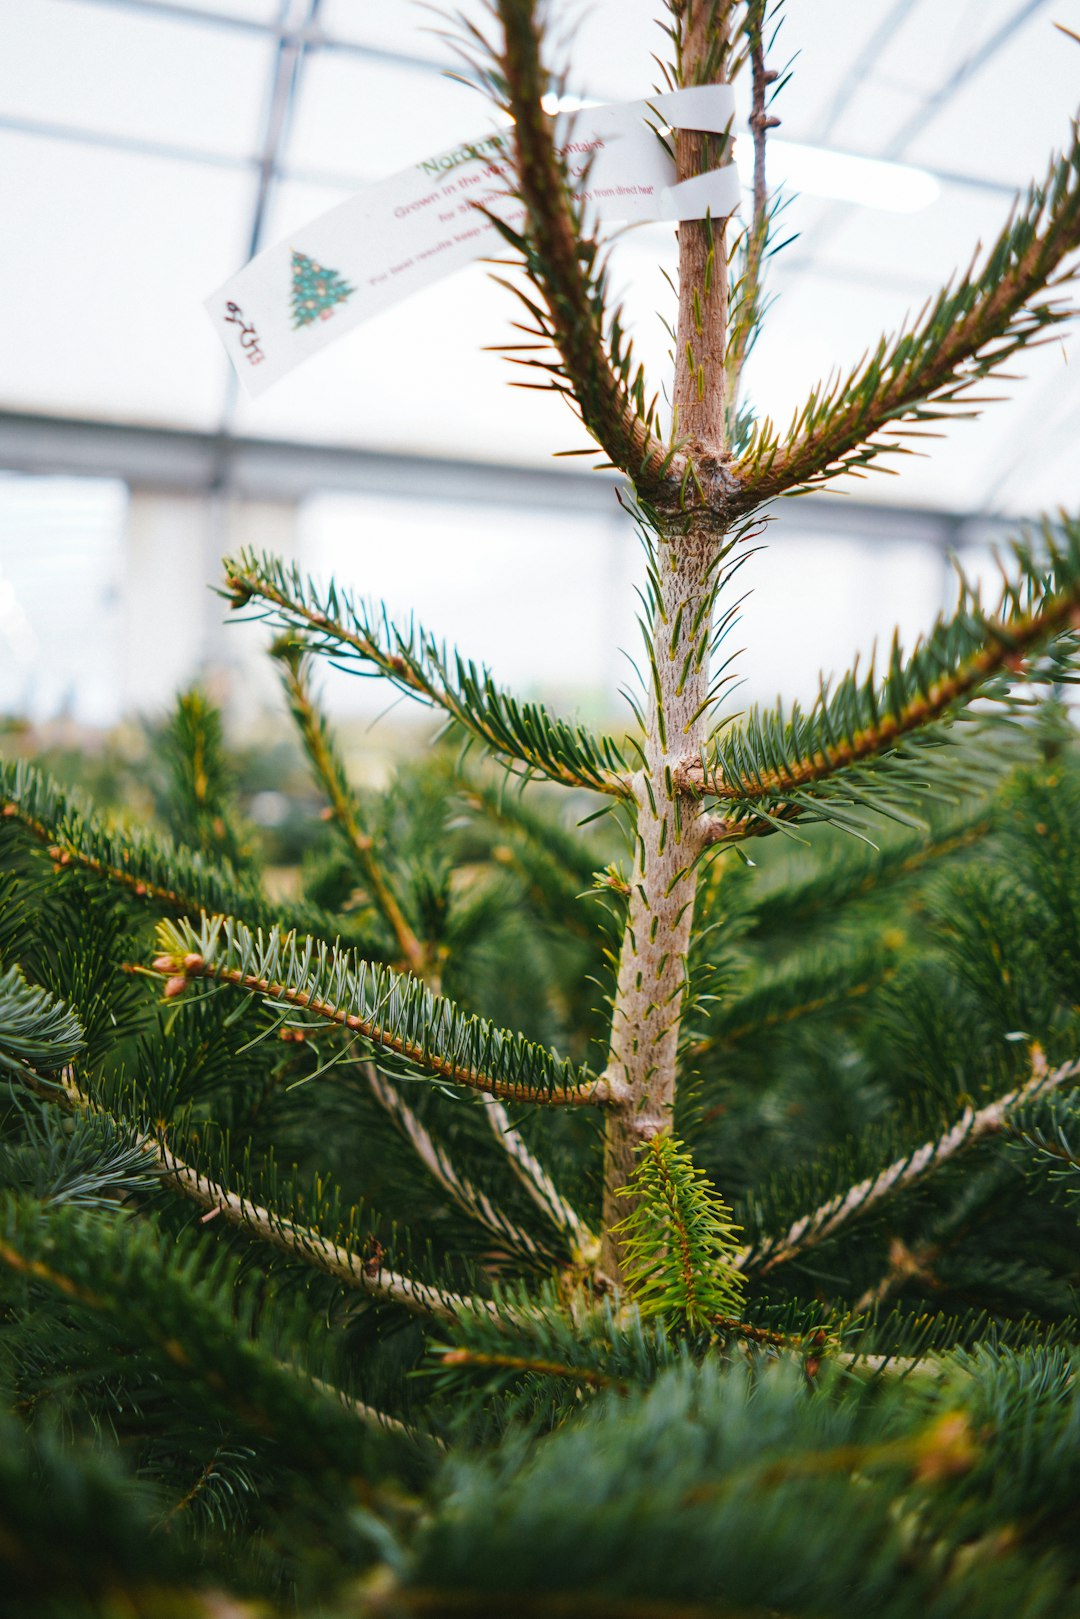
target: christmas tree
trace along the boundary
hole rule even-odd
[[[292,254],[292,326],[296,329],[314,322],[330,318],[336,306],[343,303],[351,296],[355,289],[348,285],[337,271],[327,269],[309,257],[295,250]]]
[[[1080,130],[1003,222],[1000,235],[913,320],[811,396],[784,434],[741,398],[742,366],[762,318],[775,207],[766,179],[776,89],[764,0],[669,0],[673,86],[750,80],[754,185],[747,219],[682,224],[672,410],[666,418],[637,364],[542,103],[552,84],[538,0],[493,0],[490,41],[469,30],[474,70],[508,116],[524,226],[503,233],[522,275],[530,377],[546,374],[617,469],[647,553],[644,694],[625,734],[602,734],[519,699],[432,633],[259,553],[226,559],[222,594],[273,627],[275,665],[327,817],[291,900],[274,898],[238,807],[217,712],[188,693],[165,739],[160,825],[136,831],[21,762],[0,766],[0,1374],[9,1410],[0,1444],[0,1606],[44,1619],[579,1615],[588,1619],[1053,1619],[1080,1613],[1080,1359],[1076,1313],[1080,1082],[1080,747],[1063,697],[1080,672],[1080,519],[1061,513],[1018,534],[993,601],[969,586],[914,647],[824,685],[816,704],[726,712],[727,654],[720,657],[769,502],[894,457],[909,434],[968,411],[990,379],[1072,315],[1061,288],[1080,246]],[[432,709],[452,734],[378,793],[357,789],[317,693],[319,660],[379,678]],[[679,180],[729,161],[728,139],[681,130],[672,141]]]

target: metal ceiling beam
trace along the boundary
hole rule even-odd
[[[395,51],[330,35],[317,23],[318,0],[314,0],[310,15],[297,25],[243,17],[178,0],[81,0],[85,2],[205,26],[213,26],[276,39],[280,46],[302,53],[322,49],[443,76],[448,68],[444,60],[410,52]],[[987,64],[1048,0],[1024,0],[1017,10],[953,71],[892,138],[880,157],[898,158],[917,133],[941,111],[964,84]],[[841,89],[821,137],[823,144],[837,121],[838,111],[860,86],[866,68],[899,25],[905,12],[911,9],[911,0],[900,0],[875,30]],[[939,176],[960,184],[980,183],[967,177],[952,174]],[[210,161],[227,161],[218,156]],[[1016,188],[1004,187],[1011,194]]]
[[[445,65],[439,60],[332,37],[321,28],[318,18],[320,0],[305,0],[300,22],[289,23],[287,2],[278,21],[244,17],[181,0],[92,0],[96,4],[201,26],[223,28],[277,41],[264,137],[258,156],[237,156],[19,118],[0,117],[0,129],[135,154],[257,172],[257,183],[250,241],[252,255],[259,249],[273,187],[280,177],[348,188],[360,183],[356,177],[285,169],[282,160],[303,61],[314,51],[327,50],[430,73],[444,73]],[[914,138],[1048,0],[1023,0],[1011,16],[957,67],[895,135],[882,155],[897,158]],[[227,472],[223,451],[236,400],[235,379],[230,372],[219,435],[193,435],[217,446],[209,483],[227,481],[244,461],[233,458]],[[802,251],[782,267],[788,274],[798,271],[843,276],[841,269],[821,263],[819,255],[830,234],[827,224],[803,238]],[[899,0],[874,32],[858,61],[871,60],[901,22],[911,0]],[[1013,196],[1016,188],[980,178],[930,169],[942,183]],[[850,100],[861,74],[854,70],[839,93]],[[838,115],[834,107],[825,133],[830,133]],[[237,441],[236,448],[243,453],[245,444],[262,441]],[[842,502],[844,511],[852,511],[852,503]],[[829,503],[818,498],[817,510]]]
[[[260,250],[272,184],[279,171],[298,90],[298,80],[305,48],[304,30],[280,33],[268,89],[265,125],[257,159],[258,177],[247,255],[250,259]],[[316,20],[321,0],[306,0],[306,22]]]
[[[262,35],[282,33],[280,28],[276,23],[219,11],[208,7],[184,3],[180,0],[120,0],[90,0],[94,4],[107,6],[113,9],[133,10],[164,19],[198,23],[228,30]]]
[[[239,155],[62,124],[0,113],[0,131],[72,143],[80,146],[238,171],[259,171],[262,159],[256,155]],[[368,182],[372,176],[308,168],[281,162],[279,156],[277,178],[325,188],[355,189]],[[920,164],[920,168],[943,183],[961,188],[984,191],[1010,198],[1016,195],[1016,186],[978,176]],[[863,156],[844,148],[830,146],[822,148],[842,155]]]
[[[414,67],[440,75],[446,73],[446,63],[437,58],[396,51],[328,34],[315,20],[307,20],[296,27],[283,22],[241,16],[175,0],[95,0],[81,0],[85,3],[138,12],[142,15],[243,33],[265,39],[290,40],[312,50],[324,49],[331,52],[357,56],[387,65]]]
[[[237,155],[113,132],[7,114],[0,114],[0,131],[50,140],[69,142],[80,146],[169,161],[200,164],[210,167],[237,170],[252,169],[258,165],[255,156]]]
[[[903,156],[911,142],[942,110],[964,85],[980,71],[1015,35],[1026,22],[1047,4],[1047,0],[1025,0],[1015,12],[974,51],[960,63],[950,76],[933,92],[892,137],[882,154],[886,159],[895,159]]]
[[[321,0],[303,0],[304,22],[299,30],[280,33],[268,84],[264,130],[257,161],[257,177],[246,259],[251,259],[260,251],[274,186],[278,178],[296,100],[305,52],[304,30],[317,22]],[[227,432],[235,416],[238,399],[238,386],[235,373],[230,367],[224,386],[220,423],[222,430]],[[281,0],[282,16],[288,13],[290,0]]]
[[[615,477],[604,474],[498,464],[177,430],[0,412],[0,469],[15,473],[115,477],[135,488],[187,494],[226,494],[241,498],[295,502],[314,495],[339,492],[422,501],[537,508],[554,513],[571,511],[616,518]],[[1016,529],[1017,520],[921,507],[888,506],[817,493],[788,508],[792,526],[836,537],[862,537],[878,542],[921,540],[945,551],[997,538]]]
[[[20,117],[0,115],[0,129],[122,152],[238,170],[256,169],[260,177],[253,239],[265,218],[267,196],[275,179],[282,178],[324,187],[353,189],[370,177],[289,166],[283,160],[288,123],[298,90],[298,76],[305,58],[319,50],[341,52],[380,63],[441,75],[448,71],[443,61],[411,52],[398,52],[330,36],[318,22],[319,0],[313,0],[299,24],[243,17],[178,0],[80,0],[145,15],[234,30],[277,41],[267,130],[259,154],[237,155]],[[888,155],[894,155],[978,71],[1047,0],[1024,0],[1024,4],[938,88],[892,141]],[[827,143],[842,106],[857,89],[864,71],[910,7],[910,0],[899,0],[871,37],[841,90],[817,142],[840,155],[862,155]],[[1013,198],[1017,188],[1001,182],[923,164],[923,168],[941,183]],[[802,269],[811,262],[829,234],[827,226],[804,237],[801,251],[786,267]]]
[[[893,7],[867,40],[841,83],[824,119],[820,122],[814,137],[815,143],[828,143],[830,136],[875,65],[881,52],[892,39],[903,20],[911,13],[910,0],[895,0]]]

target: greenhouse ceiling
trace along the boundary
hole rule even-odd
[[[490,347],[506,339],[515,305],[478,264],[434,285],[334,344],[254,402],[240,397],[202,301],[257,249],[275,242],[359,187],[490,127],[491,112],[471,87],[446,76],[455,63],[429,7],[401,0],[6,0],[0,56],[0,179],[6,246],[0,261],[0,411],[25,417],[79,419],[536,467],[583,438],[556,398],[506,390],[507,365]],[[776,167],[803,188],[787,208],[792,243],[774,260],[776,304],[748,372],[750,394],[760,409],[784,418],[820,376],[850,364],[998,231],[1015,194],[1068,136],[1080,89],[1080,49],[1054,23],[1080,30],[1080,0],[789,0],[777,55],[795,58],[795,73],[780,97]],[[966,512],[1026,512],[1080,501],[1079,404],[1071,334],[1026,360],[1027,384],[980,421],[958,423],[932,460],[912,459],[901,477],[856,485],[860,497]],[[657,0],[597,0],[552,7],[560,25],[578,19],[569,49],[570,89],[583,99],[637,99],[656,83]],[[666,369],[668,291],[661,271],[674,265],[671,227],[643,226],[620,237],[614,258],[641,354],[661,381]]]

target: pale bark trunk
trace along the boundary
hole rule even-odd
[[[615,1194],[628,1181],[640,1142],[671,1123],[676,1087],[676,1063],[702,831],[695,804],[673,786],[671,773],[676,763],[700,742],[704,720],[694,717],[703,702],[708,679],[707,658],[682,681],[681,674],[688,656],[693,664],[702,635],[708,637],[708,622],[693,627],[704,601],[711,598],[720,542],[713,532],[692,532],[663,543],[660,560],[663,606],[653,630],[660,673],[660,692],[651,705],[645,748],[646,764],[637,777],[637,848],[618,974],[608,1071],[629,1086],[626,1101],[609,1107],[606,1139],[602,1269],[611,1280],[619,1280],[620,1264],[610,1228],[629,1212],[629,1204]]]
[[[610,1107],[607,1114],[601,1272],[615,1284],[621,1280],[620,1246],[611,1229],[630,1212],[630,1202],[615,1195],[630,1177],[640,1143],[671,1123],[676,1093],[676,1066],[702,831],[694,801],[673,787],[672,772],[679,760],[699,749],[708,719],[700,712],[707,692],[712,600],[724,537],[713,515],[691,511],[666,515],[658,545],[660,600],[652,630],[659,679],[649,707],[644,764],[636,779],[637,835],[628,917],[621,949],[607,1072],[628,1086],[626,1101]],[[679,436],[707,476],[713,473],[724,442],[724,358],[728,296],[724,222],[692,222],[679,227],[680,293],[673,404]],[[720,6],[699,0],[683,18],[683,82],[693,84]],[[707,166],[706,136],[682,130],[675,141],[678,178],[687,178]]]

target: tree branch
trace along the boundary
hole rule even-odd
[[[438,1144],[390,1080],[380,1073],[372,1062],[359,1065],[378,1104],[393,1118],[427,1170],[461,1210],[503,1242],[508,1243],[530,1262],[551,1265],[554,1258],[528,1232],[508,1219],[483,1190],[474,1186],[460,1175],[443,1147]]]
[[[831,1236],[854,1219],[874,1211],[884,1200],[918,1183],[972,1144],[1002,1131],[1012,1110],[1043,1096],[1080,1076],[1080,1058],[1048,1071],[1042,1054],[1036,1047],[1033,1060],[1033,1076],[1024,1085],[976,1111],[968,1107],[952,1127],[936,1140],[929,1142],[796,1221],[784,1235],[744,1250],[735,1262],[743,1271],[765,1273],[798,1257]]]
[[[463,1013],[451,1001],[431,995],[418,981],[327,947],[324,943],[273,930],[264,938],[233,918],[204,919],[199,930],[186,923],[162,923],[158,931],[160,953],[150,971],[166,980],[166,996],[175,997],[191,982],[204,979],[236,987],[278,1004],[295,1007],[361,1037],[375,1053],[401,1058],[409,1070],[512,1101],[542,1105],[601,1106],[615,1098],[617,1087],[608,1079],[579,1080],[571,1064],[479,1017]]]
[[[853,1315],[859,1316],[879,1307],[895,1293],[913,1281],[932,1287],[940,1287],[931,1267],[941,1252],[939,1243],[927,1242],[910,1249],[901,1237],[894,1235],[889,1243],[887,1268],[879,1281],[866,1289],[853,1306]]]
[[[125,828],[122,835],[114,831],[87,807],[78,794],[66,792],[35,768],[20,761],[15,765],[0,762],[0,824],[18,824],[45,847],[56,868],[84,870],[126,891],[132,898],[179,915],[237,912],[267,923],[281,913],[271,908],[256,882],[223,866],[211,864],[198,852],[136,828]],[[290,917],[303,932],[329,932],[335,920],[306,905],[290,907]]]
[[[171,887],[145,876],[137,869],[127,869],[118,863],[113,863],[76,842],[65,832],[38,819],[28,810],[21,797],[7,797],[0,806],[0,817],[9,821],[17,821],[45,848],[56,869],[76,867],[100,876],[126,889],[136,898],[149,900],[178,913],[201,909],[199,902]]]
[[[742,369],[761,314],[762,269],[770,222],[766,164],[767,131],[779,125],[780,120],[768,114],[769,90],[779,75],[767,67],[765,57],[764,26],[769,0],[748,0],[745,27],[748,39],[752,81],[750,125],[754,148],[753,215],[744,235],[742,268],[737,287],[738,303],[733,311],[725,358],[727,408],[730,416],[736,407]]]
[[[534,1202],[559,1229],[567,1233],[580,1253],[589,1253],[598,1240],[556,1187],[519,1132],[513,1125],[503,1104],[491,1095],[485,1095],[482,1100],[490,1128],[509,1158],[511,1167]]]
[[[525,206],[527,221],[523,235],[503,228],[503,235],[525,255],[527,272],[545,300],[547,314],[528,304],[531,315],[541,318],[536,334],[553,344],[563,359],[554,385],[573,399],[585,425],[616,467],[627,473],[640,493],[648,497],[672,482],[677,489],[685,472],[685,461],[665,445],[654,429],[654,409],[645,405],[645,385],[640,370],[632,385],[612,367],[604,325],[604,276],[596,273],[597,245],[585,239],[569,194],[564,165],[555,149],[552,120],[542,110],[541,99],[549,88],[549,75],[541,59],[541,31],[536,0],[495,0],[495,9],[503,27],[504,47],[491,53],[504,88],[504,108],[515,121],[512,135],[518,192]],[[619,368],[630,369],[628,351]]]
[[[1074,125],[1074,143],[1052,163],[1045,186],[1032,188],[1024,205],[1009,221],[977,272],[973,266],[954,290],[944,289],[929,308],[891,339],[883,338],[864,367],[855,367],[846,380],[814,391],[784,444],[766,422],[734,470],[740,489],[730,498],[729,511],[738,516],[769,500],[869,464],[884,452],[899,452],[901,444],[876,439],[891,424],[907,420],[922,423],[950,417],[958,405],[984,403],[970,393],[977,382],[1000,373],[1009,358],[1074,313],[1061,299],[1041,299],[1070,253],[1080,245],[1080,127]]]
[[[963,604],[952,621],[940,621],[927,641],[918,646],[906,666],[894,645],[889,676],[879,689],[872,674],[860,686],[854,672],[844,677],[831,700],[823,693],[814,712],[804,719],[794,708],[791,717],[754,715],[745,730],[732,738],[726,758],[716,743],[717,763],[712,765],[704,755],[684,758],[674,770],[679,788],[743,807],[804,793],[856,767],[895,753],[904,741],[946,719],[1003,674],[1011,678],[1027,675],[1026,658],[1044,643],[1080,627],[1080,522],[1064,520],[1060,537],[1047,536],[1052,571],[1041,575],[1026,549],[1015,548],[1022,574],[1021,585],[1007,587],[996,619],[987,619],[976,604]],[[705,821],[706,841],[715,845],[748,834],[743,816]]]
[[[367,664],[401,690],[441,710],[492,751],[522,767],[522,774],[539,774],[561,784],[628,798],[630,792],[624,759],[612,738],[594,737],[583,728],[551,717],[540,703],[520,703],[495,685],[488,671],[440,649],[431,635],[412,623],[406,632],[361,606],[332,585],[321,599],[313,583],[275,559],[248,551],[226,561],[226,595],[235,609],[244,608],[254,601],[265,603],[269,610],[263,614],[284,631],[301,636],[310,651],[332,655],[338,661]]]
[[[192,1257],[177,1256],[176,1242],[144,1225],[133,1232],[132,1222],[95,1219],[62,1204],[45,1209],[31,1198],[9,1199],[0,1240],[0,1266],[54,1291],[66,1302],[114,1319],[124,1332],[127,1347],[146,1345],[162,1356],[170,1375],[198,1382],[212,1406],[228,1406],[230,1418],[261,1438],[273,1437],[279,1457],[325,1481],[330,1468],[363,1503],[390,1505],[381,1488],[368,1482],[359,1469],[376,1458],[367,1454],[356,1412],[336,1393],[325,1393],[305,1371],[280,1362],[264,1343],[237,1324],[234,1302],[193,1274]],[[393,1439],[399,1432],[392,1422],[374,1423],[364,1417],[363,1426]],[[385,1473],[385,1452],[379,1457],[378,1470]]]
[[[314,704],[311,691],[310,661],[295,643],[289,642],[276,649],[285,689],[311,765],[330,803],[332,814],[341,834],[361,870],[373,901],[396,938],[402,965],[419,976],[425,976],[428,963],[426,950],[409,924],[379,862],[371,835],[362,827],[358,805],[324,715]]]
[[[203,1209],[273,1245],[288,1255],[302,1261],[381,1302],[399,1304],[413,1313],[453,1320],[460,1310],[477,1306],[478,1301],[446,1292],[361,1258],[354,1251],[333,1242],[312,1229],[285,1218],[218,1183],[186,1163],[162,1142],[157,1142],[155,1154],[166,1182]]]
[[[576,1366],[551,1359],[470,1349],[466,1347],[451,1347],[439,1351],[439,1359],[444,1366],[477,1368],[483,1370],[503,1370],[509,1373],[521,1373],[533,1376],[545,1376],[561,1378],[599,1389],[612,1388],[621,1393],[629,1393],[630,1384],[590,1368]]]
[[[728,1053],[748,1038],[761,1036],[771,1029],[787,1027],[827,1009],[839,1009],[869,994],[893,977],[896,970],[896,951],[875,938],[861,948],[840,948],[826,968],[816,960],[807,965],[761,971],[752,987],[744,991],[734,990],[708,1021],[709,1032],[687,1048],[687,1056],[696,1061],[714,1051]]]
[[[166,1184],[212,1215],[243,1229],[289,1255],[382,1302],[400,1304],[413,1313],[453,1320],[464,1309],[491,1309],[487,1302],[466,1298],[414,1280],[398,1272],[367,1261],[352,1251],[220,1184],[187,1163],[167,1145],[162,1135],[131,1131],[136,1146],[146,1153]],[[32,1087],[46,1100],[60,1100],[70,1109],[85,1113],[100,1113],[105,1110],[65,1070],[59,1087]]]
[[[203,1209],[273,1245],[289,1256],[298,1259],[381,1302],[400,1304],[414,1313],[454,1320],[458,1312],[477,1303],[416,1281],[400,1273],[372,1263],[310,1229],[278,1215],[218,1183],[186,1163],[162,1142],[157,1142],[155,1154],[166,1182]]]

